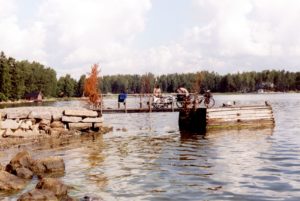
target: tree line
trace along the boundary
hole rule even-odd
[[[203,89],[209,89],[213,92],[244,92],[242,93],[253,92],[262,89],[272,91],[300,91],[300,72],[291,72],[283,70],[265,70],[260,72],[249,72],[221,75],[215,72],[204,71],[193,73],[177,73],[157,76],[151,73],[147,73],[142,75],[111,75],[101,76],[98,80],[99,91],[103,93],[119,93],[123,91],[130,93],[151,93],[155,85],[159,85],[163,92],[174,92],[178,86],[182,85],[190,91],[197,92]],[[2,51],[0,54],[0,101],[14,100],[23,99],[27,93],[36,92],[41,92],[46,97],[80,97],[84,95],[84,86],[86,79],[86,75],[82,75],[79,80],[74,79],[68,74],[57,79],[57,75],[54,69],[45,66],[37,62],[19,61],[11,57],[7,57]]]
[[[255,72],[255,71],[231,74],[221,75],[215,72],[202,71],[195,73],[179,73],[156,76],[152,73],[148,73],[143,75],[113,75],[103,76],[101,79],[101,89],[103,93],[119,93],[122,91],[126,91],[129,93],[151,93],[155,85],[159,85],[163,92],[174,92],[179,86],[183,86],[192,92],[198,92],[209,89],[213,92],[237,92],[244,93],[255,92],[258,90],[262,89],[266,91],[278,91],[282,92],[291,91],[300,91],[300,72],[291,72],[283,70],[265,70],[260,72]]]

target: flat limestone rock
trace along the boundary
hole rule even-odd
[[[54,121],[60,121],[61,120],[63,115],[62,112],[63,111],[52,111],[52,117]]]
[[[62,116],[62,121],[65,122],[76,123],[81,121],[83,119],[81,117],[69,116]]]
[[[103,121],[103,117],[98,117],[94,118],[86,117],[88,118],[84,118],[82,121],[82,122],[89,123],[102,123]]]
[[[28,118],[33,119],[41,119],[50,120],[52,119],[52,115],[50,111],[33,111],[29,114]]]
[[[0,190],[10,191],[13,190],[19,190],[24,188],[26,184],[26,181],[22,179],[21,179],[14,175],[2,170],[0,170]]]
[[[20,123],[15,120],[9,119],[7,119],[1,122],[1,129],[18,129],[20,127]]]
[[[7,119],[24,119],[28,118],[29,112],[30,111],[25,111],[19,110],[21,111],[17,111],[9,112],[7,114]]]
[[[85,109],[77,110],[68,110],[70,109],[64,111],[64,115],[69,116],[74,116],[89,117],[97,117],[98,115],[99,114],[95,111]]]
[[[91,123],[69,123],[69,129],[75,129],[79,130],[84,129],[92,128],[93,124]]]

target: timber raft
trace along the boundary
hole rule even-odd
[[[208,130],[219,129],[228,129],[235,128],[239,129],[244,128],[257,128],[274,127],[275,123],[272,107],[267,104],[265,105],[234,106],[212,108],[208,109],[204,108],[200,108],[188,110],[184,110],[180,111],[179,116],[179,124],[180,130],[204,133]]]

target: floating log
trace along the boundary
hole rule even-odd
[[[272,108],[270,105],[253,105],[251,106],[240,106],[220,107],[208,109],[204,108],[193,109],[185,111],[180,111],[179,116],[179,126],[180,130],[190,131],[192,132],[203,133],[208,130],[215,129],[238,128],[243,128],[256,127],[254,128],[263,127],[274,127],[275,123]]]

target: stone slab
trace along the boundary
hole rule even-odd
[[[35,119],[43,119],[50,120],[52,119],[52,115],[51,112],[47,111],[33,111],[29,114],[28,118]]]
[[[20,123],[15,120],[11,119],[7,119],[1,122],[1,129],[18,129],[20,127]]]
[[[69,123],[69,129],[85,129],[92,128],[93,124],[91,123]]]
[[[95,111],[83,109],[79,110],[66,110],[64,111],[64,115],[69,116],[74,116],[89,117],[97,117],[98,115],[99,114]]]
[[[82,119],[83,118],[76,116],[78,117],[74,116],[62,116],[62,120],[63,122],[76,123],[81,121]]]
[[[8,112],[7,115],[7,119],[24,119],[28,118],[29,112],[30,111],[25,111],[19,110],[21,111],[12,112]]]
[[[88,118],[84,118],[82,121],[82,122],[89,123],[102,123],[103,121],[103,117],[98,117],[94,118],[86,117]]]

